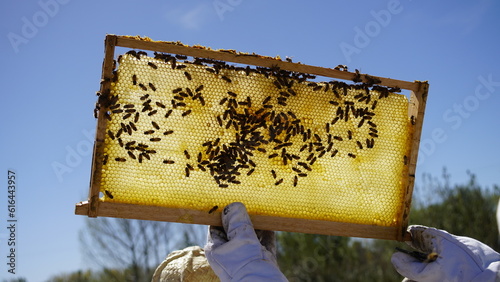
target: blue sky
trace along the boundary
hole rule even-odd
[[[476,174],[481,185],[490,187],[499,183],[500,163],[500,126],[497,112],[500,105],[500,53],[498,49],[500,41],[500,3],[492,0],[466,1],[395,0],[373,1],[263,1],[233,0],[201,1],[93,1],[60,0],[19,1],[5,0],[0,10],[2,109],[0,113],[1,144],[0,173],[3,177],[0,194],[0,279],[15,277],[7,272],[5,263],[7,252],[7,170],[14,169],[18,175],[17,198],[17,274],[33,281],[44,281],[52,275],[88,267],[82,256],[77,234],[83,227],[84,217],[74,215],[74,204],[86,198],[90,176],[91,144],[95,128],[95,121],[92,113],[99,84],[103,54],[103,41],[106,34],[150,36],[154,40],[176,41],[274,56],[289,57],[306,64],[328,67],[344,64],[363,73],[403,80],[429,80],[430,87],[417,170],[417,187],[424,172],[439,176],[443,167],[447,167],[453,182],[467,181],[467,169]]]

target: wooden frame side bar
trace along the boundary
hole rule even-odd
[[[290,71],[317,75],[345,80],[352,80],[356,77],[355,73],[327,68],[295,63],[254,55],[231,52],[227,52],[191,47],[168,42],[154,41],[148,41],[126,36],[108,35],[106,37],[115,37],[117,46],[136,49],[156,51],[196,57],[200,57],[236,63],[266,67],[270,68],[277,67]],[[396,87],[413,91],[418,90],[418,84],[411,82],[387,78],[372,76],[368,76],[362,73],[361,78],[364,82],[368,82],[369,77],[381,80],[379,84],[389,87]]]
[[[413,132],[411,148],[411,154],[409,158],[408,179],[405,198],[405,205],[402,217],[402,227],[406,229],[400,231],[400,237],[407,233],[406,228],[408,225],[410,208],[415,180],[415,176],[418,154],[424,117],[429,86],[428,82],[415,82],[418,83],[418,87],[416,91],[411,93],[410,103],[408,109],[408,115],[413,125]]]
[[[393,240],[398,232],[397,227],[387,227],[327,221],[276,217],[257,215],[250,215],[253,224],[255,229],[297,232],[328,235],[358,237],[364,237],[382,239]],[[123,218],[174,222],[183,223],[222,226],[221,215],[221,209],[209,214],[209,212],[186,209],[171,208],[152,206],[144,206],[128,204],[103,202],[101,201],[99,205],[99,216]],[[89,202],[81,202],[76,205],[75,214],[80,215],[84,215],[88,214]],[[365,235],[370,233],[369,237]]]
[[[94,152],[92,162],[92,172],[88,200],[89,202],[88,217],[97,217],[100,201],[99,202],[100,183],[102,167],[102,163],[97,160],[102,160],[103,151],[107,120],[105,116],[107,110],[101,108],[99,111],[96,132],[96,138],[94,144]],[[105,40],[105,47],[104,56],[101,79],[100,95],[100,99],[108,99],[109,97],[111,82],[113,76],[114,60],[114,54],[116,43],[116,37],[107,36]]]

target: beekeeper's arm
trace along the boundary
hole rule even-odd
[[[392,257],[392,262],[397,271],[406,278],[404,281],[482,281],[500,281],[500,255],[488,246],[472,238],[456,236],[442,230],[423,226],[414,225],[407,228],[412,236],[412,241],[407,243],[412,247],[424,254],[432,254],[428,257],[418,258],[409,254],[401,252],[396,252]]]
[[[260,241],[254,229],[245,207],[242,203],[233,203],[225,207],[222,213],[222,219],[223,227],[216,227],[210,226],[205,251],[208,262],[221,281],[288,281],[279,269],[276,260],[274,235],[274,231],[258,231],[261,238]]]

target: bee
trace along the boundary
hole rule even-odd
[[[266,149],[262,148],[257,148],[257,150],[263,153],[266,153],[267,152]]]
[[[332,125],[336,123],[339,119],[339,117],[337,117],[333,119],[331,123]]]
[[[313,90],[314,91],[318,91],[322,89],[322,86],[320,85],[318,85],[314,87]]]
[[[151,121],[153,127],[157,129],[158,131],[160,128],[159,126],[156,122],[152,121]]]
[[[298,182],[298,176],[296,175],[295,174],[293,182],[293,186],[296,187]]]
[[[360,141],[356,141],[357,144],[360,149],[363,149],[363,147]]]
[[[168,111],[167,112],[165,115],[165,118],[168,118],[171,114],[173,110],[171,109]]]
[[[230,83],[232,82],[232,80],[226,76],[222,76],[221,78],[227,82]]]
[[[279,184],[283,183],[283,178],[279,179],[279,180],[275,182],[275,185],[281,185]]]
[[[306,163],[302,162],[298,162],[297,164],[303,167],[307,170],[310,171],[312,170]]]
[[[359,70],[357,69],[355,69],[355,73],[356,73],[353,79],[351,80],[355,83],[363,82],[362,81],[361,76]]]
[[[368,124],[371,126],[376,128],[378,126],[376,124],[370,121],[368,121]]]
[[[186,164],[186,168],[187,168],[192,171],[195,169],[189,164]]]
[[[157,65],[151,62],[148,62],[148,65],[154,69],[157,69],[158,68]]]
[[[140,83],[139,86],[142,90],[146,91],[147,89],[147,87],[143,84]]]
[[[167,160],[163,160],[163,163],[166,164],[174,164],[175,162],[176,161],[165,159]]]
[[[182,117],[184,117],[188,115],[192,112],[192,110],[188,110],[182,113]]]
[[[278,101],[278,105],[279,104],[283,106],[287,106],[287,103],[283,101]]]
[[[188,167],[186,167],[185,170],[185,176],[188,177],[190,176],[190,171]]]
[[[127,160],[124,158],[117,157],[116,159],[115,157],[115,161],[120,162],[124,162]]]
[[[129,156],[133,159],[136,159],[136,156],[130,151],[127,152]]]
[[[199,96],[199,99],[202,106],[205,106],[205,101],[203,97],[204,96]]]
[[[182,87],[181,89],[180,87],[175,89],[171,92],[174,94],[178,93],[178,92],[182,91]]]
[[[363,117],[358,124],[358,126],[356,127],[360,128],[364,123],[365,119]]]
[[[269,96],[266,98],[265,99],[263,102],[263,104],[265,104],[269,102],[271,98],[271,96]]]
[[[147,94],[143,95],[141,98],[140,96],[140,100],[144,101],[145,100],[149,97],[149,94]]]
[[[107,164],[108,156],[109,155],[104,155],[103,159],[102,164],[105,165]]]
[[[408,165],[408,158],[405,154],[403,158],[404,164],[404,165]]]
[[[186,71],[184,71],[184,74],[188,80],[192,80],[192,78],[190,74]]]
[[[308,164],[313,165],[317,159],[315,156],[310,162],[310,163]]]
[[[150,138],[150,141],[155,142],[161,141],[161,138]]]
[[[339,136],[334,136],[333,138],[338,141],[343,141],[343,138]]]
[[[202,85],[201,85],[197,87],[195,91],[195,92],[199,92],[199,91],[203,90],[204,86]]]
[[[208,213],[210,214],[214,212],[218,209],[218,206],[216,205],[210,209]]]
[[[178,65],[177,64],[176,69],[182,69],[186,68],[186,65]]]
[[[131,115],[131,113],[127,113],[127,114],[123,116],[123,120],[128,119]]]
[[[417,259],[422,262],[429,263],[435,261],[439,258],[439,254],[433,251],[434,252],[428,253],[428,254],[416,251],[410,251],[397,247],[396,246],[396,250],[402,252],[411,256]]]
[[[307,177],[307,174],[305,173],[299,173],[298,176],[301,177]]]
[[[374,133],[375,132],[370,132],[369,135],[376,138],[377,136],[378,138],[378,134]]]
[[[268,156],[269,159],[279,156],[277,155],[279,154],[275,153]]]
[[[167,131],[166,131],[162,134],[167,135],[171,134],[175,131],[172,130],[169,130]]]
[[[108,198],[113,199],[114,197],[110,191],[106,190],[105,189],[105,193]]]
[[[356,158],[356,155],[352,153],[348,153],[348,156],[352,158]]]
[[[166,108],[166,106],[160,102],[156,102],[156,104],[157,106],[162,108]]]
[[[153,134],[155,131],[153,130],[147,130],[149,131],[144,131],[144,134],[147,135]]]
[[[275,171],[276,170],[271,170],[271,171],[273,178],[275,178],[276,180],[277,175]]]
[[[188,159],[190,159],[190,155],[188,151],[186,150],[184,150],[185,157]]]
[[[411,119],[411,124],[414,125],[416,124],[416,120],[415,116],[412,115],[410,119]]]
[[[299,169],[295,167],[292,167],[292,170],[298,173],[302,173],[303,172]]]
[[[227,188],[228,186],[228,184],[219,184],[219,187],[222,188]]]
[[[191,89],[190,88],[186,88],[186,92],[188,92],[188,95],[187,95],[183,97],[193,96],[193,93]],[[181,95],[184,93],[179,93]]]
[[[322,150],[318,156],[318,158],[319,158],[323,157],[326,152],[326,150]]]
[[[174,56],[176,57],[176,58],[180,60],[186,60],[187,58],[188,57],[184,55],[180,55],[178,54]]]
[[[113,141],[115,138],[114,134],[109,130],[107,131],[109,132],[107,132],[109,136]]]
[[[156,87],[151,83],[148,84],[150,88],[154,91],[156,91]]]
[[[377,104],[377,100],[375,100],[372,105],[371,109],[374,110],[375,110]]]
[[[338,152],[338,150],[334,150],[332,153],[331,157],[334,157]]]
[[[229,91],[227,93],[231,96],[235,98],[237,97],[237,94],[233,92]]]

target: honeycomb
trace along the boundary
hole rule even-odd
[[[218,61],[156,53],[153,58],[144,52],[131,51],[120,56],[109,95],[101,103],[107,120],[102,165],[100,184],[103,201],[143,205],[191,209],[211,212],[215,209],[236,201],[244,202],[250,214],[333,221],[395,227],[402,216],[405,189],[404,184],[412,135],[407,98],[394,90],[379,86],[337,81],[319,82],[314,76],[272,68],[234,66]]]

